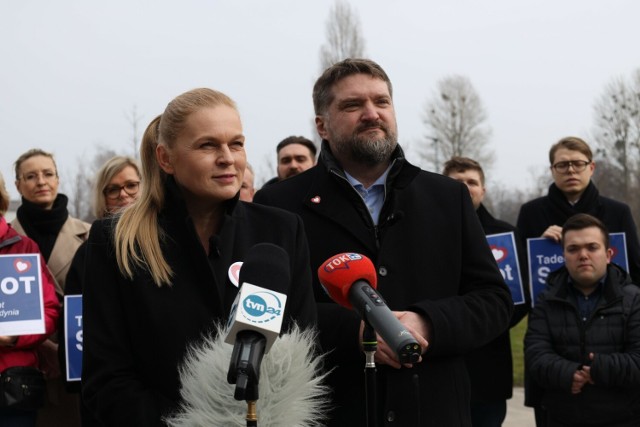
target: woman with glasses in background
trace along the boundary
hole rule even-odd
[[[98,220],[118,213],[138,199],[141,180],[139,165],[134,158],[123,156],[115,156],[105,162],[96,175],[93,191],[93,213]],[[78,248],[66,278],[65,295],[77,295],[82,294],[83,287],[84,265],[86,242]]]
[[[138,197],[141,180],[139,167],[137,161],[131,157],[121,156],[115,156],[107,161],[97,173],[94,188],[94,215],[98,219],[114,214],[134,202]]]
[[[134,158],[123,156],[115,156],[105,162],[96,175],[93,190],[93,214],[98,219],[116,215],[139,198],[140,193],[141,177],[139,164]],[[77,250],[66,278],[65,295],[81,295],[85,285],[91,285],[84,278],[85,270],[84,266],[86,257],[86,241]],[[80,406],[82,425],[98,425],[84,405]],[[63,373],[66,372],[66,358],[65,345],[60,345],[59,350],[60,364],[63,368]],[[67,382],[67,390],[76,393],[80,392],[80,382]],[[64,342],[64,320],[61,315],[59,326],[61,342]]]
[[[22,198],[22,205],[18,208],[16,218],[11,224],[18,233],[26,235],[36,242],[54,279],[57,296],[62,302],[66,278],[73,257],[77,249],[88,236],[90,224],[70,216],[67,207],[68,200],[67,196],[58,192],[59,178],[56,164],[53,155],[40,149],[31,149],[20,156],[15,163],[16,187]],[[38,426],[55,427],[72,427],[79,426],[78,405],[77,397],[67,393],[64,388],[57,356],[58,340],[55,334],[48,338],[38,349],[40,365],[47,379],[47,398],[44,406],[38,413]]]

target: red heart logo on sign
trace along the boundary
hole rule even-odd
[[[19,273],[23,273],[29,271],[31,267],[31,262],[20,259],[16,259],[14,262],[14,266],[15,270]]]
[[[499,262],[506,258],[508,254],[508,252],[506,248],[494,246],[492,244],[491,249],[496,262]]]

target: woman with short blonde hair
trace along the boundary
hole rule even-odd
[[[67,196],[59,192],[60,179],[53,154],[37,148],[26,151],[15,161],[16,187],[22,198],[22,204],[17,210],[16,217],[11,224],[18,233],[26,235],[36,242],[45,261],[54,279],[56,292],[61,302],[63,298],[66,279],[74,254],[89,235],[90,224],[70,215],[67,208],[68,202]],[[40,419],[46,419],[47,427],[80,427],[79,404],[77,397],[68,393],[64,386],[61,375],[58,357],[58,341],[55,335],[45,341],[39,348],[40,367],[47,373],[47,399],[44,407],[40,411]]]

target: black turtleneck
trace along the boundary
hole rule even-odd
[[[17,218],[28,236],[37,243],[46,263],[48,262],[56,240],[60,231],[69,215],[67,208],[68,199],[66,195],[59,193],[56,198],[52,207],[50,210],[44,209],[42,207],[27,200],[23,196],[21,205],[17,211]]]

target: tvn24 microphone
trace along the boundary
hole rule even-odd
[[[396,353],[401,363],[417,363],[423,350],[411,334],[393,314],[380,295],[376,292],[377,280],[375,268],[370,259],[363,255],[355,253],[342,253],[327,259],[318,269],[318,275],[320,282],[327,293],[335,302],[360,314]]]
[[[234,345],[227,379],[230,384],[236,384],[235,399],[240,400],[256,400],[262,359],[263,355],[269,351],[281,330],[287,296],[273,290],[280,283],[290,283],[289,257],[285,250],[275,244],[261,243],[249,249],[240,270],[239,277],[240,289],[232,307],[228,323],[229,332],[225,341]]]

